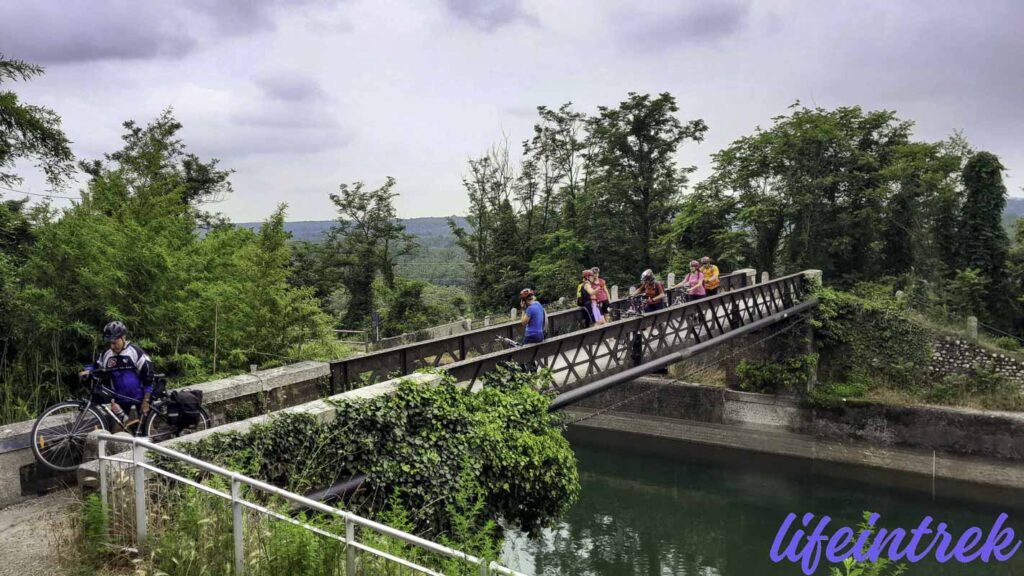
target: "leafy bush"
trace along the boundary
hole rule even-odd
[[[926,391],[926,398],[933,402],[944,404],[960,404],[973,400],[986,408],[999,409],[1024,409],[1024,396],[1018,386],[995,371],[990,364],[975,364],[968,373],[949,374],[934,384]]]
[[[339,403],[335,420],[325,425],[308,415],[285,415],[243,434],[217,434],[187,448],[192,454],[297,492],[316,490],[364,473],[372,490],[359,491],[345,506],[369,514],[384,509],[390,498],[397,497],[419,533],[436,536],[453,532],[453,518],[464,514],[480,500],[484,511],[477,521],[500,517],[508,524],[535,532],[559,516],[577,499],[579,487],[573,452],[558,430],[558,417],[547,413],[548,400],[533,389],[545,386],[535,376],[499,369],[485,376],[483,390],[472,394],[448,380],[430,387],[403,382],[394,394],[360,402]]]
[[[771,394],[783,391],[802,392],[806,387],[808,376],[808,370],[817,364],[818,358],[817,353],[787,358],[777,362],[761,362],[753,363],[743,359],[737,366],[736,371],[740,379],[740,388],[745,391]]]
[[[1002,349],[1013,352],[1021,350],[1021,344],[1018,339],[1010,336],[1002,336],[994,339],[993,344]]]

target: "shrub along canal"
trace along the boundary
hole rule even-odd
[[[882,514],[878,527],[914,529],[926,515],[948,524],[954,539],[974,525],[987,533],[1000,513],[1006,513],[1018,539],[1024,530],[1024,492],[938,480],[933,487],[932,478],[892,473],[876,469],[785,458],[666,441],[647,437],[572,427],[567,434],[578,457],[582,490],[579,501],[554,529],[546,530],[539,542],[530,542],[521,534],[508,535],[502,563],[532,575],[632,575],[714,576],[801,575],[800,566],[789,563],[773,564],[768,555],[779,527],[789,513],[827,515],[833,519],[828,535],[840,526],[858,526],[865,510]],[[933,556],[907,567],[906,576],[1024,575],[1024,550],[1005,563],[939,564]],[[830,570],[824,559],[814,574],[828,575]]]

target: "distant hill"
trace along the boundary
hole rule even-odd
[[[424,217],[401,220],[406,227],[408,233],[421,237],[439,236],[443,237],[452,235],[447,223],[447,217]],[[292,234],[292,239],[299,241],[317,241],[322,239],[334,224],[335,220],[325,221],[307,221],[285,222],[285,229]],[[239,227],[257,230],[262,223],[256,222],[236,223]],[[454,217],[459,226],[466,227],[467,223],[465,217]]]

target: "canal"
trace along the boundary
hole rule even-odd
[[[1019,539],[1024,531],[1024,492],[986,489],[922,477],[895,474],[879,470],[709,448],[587,428],[571,428],[567,434],[578,456],[582,490],[580,500],[557,527],[544,533],[539,541],[531,541],[521,534],[512,534],[507,540],[502,561],[508,566],[534,575],[654,576],[744,576],[801,575],[798,565],[771,563],[768,553],[780,525],[789,512],[828,515],[842,525],[856,526],[867,509],[881,514],[880,527],[916,527],[925,515],[948,523],[954,536],[975,525],[987,532],[1000,512],[1006,512]],[[932,560],[909,565],[905,576],[1024,576],[1024,549],[1005,564],[940,564]],[[828,565],[823,565],[814,574],[829,575]]]

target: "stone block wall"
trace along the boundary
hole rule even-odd
[[[937,337],[933,342],[933,356],[930,369],[933,374],[939,377],[956,373],[968,373],[974,365],[990,365],[996,373],[1024,388],[1024,364],[1006,354],[993,352],[979,346],[962,338],[947,337]]]

